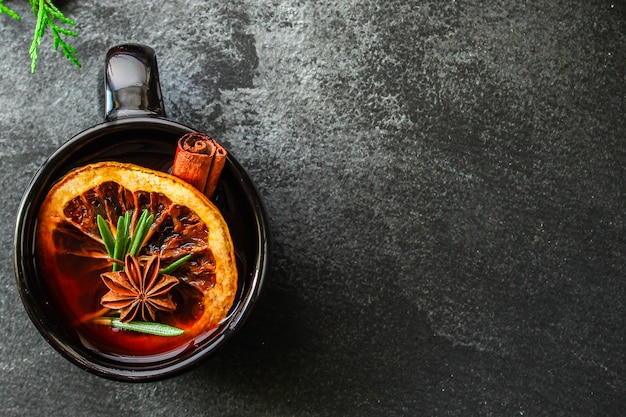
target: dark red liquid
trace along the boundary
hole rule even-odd
[[[193,346],[196,337],[206,337],[207,334],[195,335],[185,334],[178,336],[159,336],[118,329],[110,326],[96,323],[93,319],[103,313],[99,300],[108,291],[100,278],[100,272],[108,271],[108,268],[99,268],[95,263],[80,259],[72,260],[72,256],[59,257],[58,269],[53,274],[49,268],[45,274],[47,282],[60,310],[65,318],[65,322],[71,325],[74,331],[85,347],[105,355],[122,356],[157,356],[189,346]],[[212,331],[208,328],[207,333]]]
[[[211,338],[219,329],[207,329],[199,334],[185,334],[178,336],[158,336],[134,332],[94,323],[91,319],[99,314],[101,309],[100,300],[107,290],[100,277],[101,273],[109,270],[111,264],[68,255],[57,257],[54,263],[44,259],[37,259],[37,268],[42,290],[48,293],[51,307],[55,313],[54,321],[58,327],[62,327],[70,340],[97,355],[127,363],[150,362],[171,358]],[[248,271],[247,259],[254,259],[256,248],[252,246],[247,235],[256,232],[252,220],[242,196],[237,192],[238,180],[229,172],[227,163],[214,200],[229,225],[235,248],[239,273],[238,292],[233,309],[240,301],[241,294],[246,291]],[[151,134],[149,139],[138,136],[129,139],[122,136],[122,141],[104,148],[100,147],[98,153],[86,148],[84,158],[78,157],[62,174],[75,167],[98,161],[112,160],[133,163],[149,168],[169,172],[175,149],[175,138],[170,134],[161,137]],[[169,322],[166,317],[163,322]]]

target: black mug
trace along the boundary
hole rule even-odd
[[[269,260],[269,232],[265,211],[260,197],[253,183],[241,165],[229,154],[213,201],[223,214],[232,236],[239,275],[237,292],[234,303],[226,318],[215,332],[192,347],[165,359],[126,358],[104,355],[89,348],[71,328],[64,323],[47,289],[45,280],[37,269],[35,233],[38,210],[53,184],[74,168],[99,161],[112,160],[131,163],[166,172],[170,170],[178,140],[184,134],[197,131],[192,128],[167,119],[165,115],[155,54],[154,50],[144,45],[126,44],[113,47],[107,52],[105,68],[105,121],[74,136],[53,153],[38,170],[29,184],[19,207],[14,238],[14,262],[17,284],[22,301],[30,318],[47,342],[73,363],[90,372],[112,379],[128,381],[142,381],[160,379],[177,374],[196,365],[224,345],[245,322],[260,293],[267,273]]]

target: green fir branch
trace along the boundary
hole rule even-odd
[[[38,58],[38,51],[44,35],[46,28],[49,27],[53,36],[53,49],[56,50],[60,47],[65,57],[77,67],[82,67],[76,55],[77,50],[66,42],[65,37],[78,37],[77,32],[61,25],[72,26],[76,26],[75,22],[63,14],[58,7],[53,4],[53,0],[29,0],[33,13],[37,19],[32,42],[29,51],[31,58],[31,73],[35,71]],[[17,20],[21,19],[20,15],[8,7],[3,4],[4,0],[0,0],[0,14],[6,14]]]
[[[75,22],[67,17],[49,0],[29,0],[34,14],[38,18],[29,52],[31,57],[31,72],[35,71],[38,58],[38,49],[43,37],[46,28],[49,27],[53,35],[53,47],[55,51],[60,47],[65,57],[78,67],[82,67],[76,55],[77,51],[64,40],[63,36],[77,37],[79,35],[73,30],[59,26],[56,21],[66,25],[75,26]]]
[[[3,0],[0,0],[0,14],[4,13],[17,20],[20,20],[20,15],[15,12],[3,4]]]

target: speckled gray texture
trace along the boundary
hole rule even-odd
[[[4,43],[0,47],[0,160],[2,165],[0,207],[0,416],[137,416],[203,415],[220,416],[613,416],[626,414],[626,323],[625,198],[626,5],[617,1],[405,1],[208,1],[176,0],[142,2],[81,0],[61,2],[63,10],[78,23],[79,38],[73,41],[84,68],[76,70],[44,41],[38,71],[30,76],[28,50],[33,22],[26,2],[4,1],[25,16],[19,22],[0,15]],[[73,366],[47,345],[27,318],[15,286],[12,263],[12,236],[18,202],[31,176],[46,157],[70,136],[102,120],[102,61],[108,47],[127,41],[146,43],[157,50],[167,116],[218,136],[247,169],[265,200],[274,236],[273,264],[264,296],[246,327],[221,353],[193,371],[167,381],[132,385],[100,379]]]

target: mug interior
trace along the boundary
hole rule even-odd
[[[193,346],[157,359],[134,357],[111,356],[95,351],[69,326],[65,324],[54,299],[49,294],[44,277],[39,273],[36,261],[35,230],[39,208],[53,184],[74,168],[95,162],[110,161],[127,162],[166,172],[170,170],[179,137],[194,130],[186,126],[162,118],[136,117],[108,122],[92,127],[69,140],[46,161],[32,179],[22,200],[18,214],[16,226],[14,259],[17,283],[23,303],[31,319],[46,340],[67,358],[82,368],[105,377],[121,380],[143,380],[158,379],[178,373],[214,352],[244,323],[261,289],[268,261],[268,238],[264,209],[255,188],[244,170],[232,156],[228,156],[214,200],[229,226],[235,248],[239,278],[237,295],[228,315],[217,330]]]

